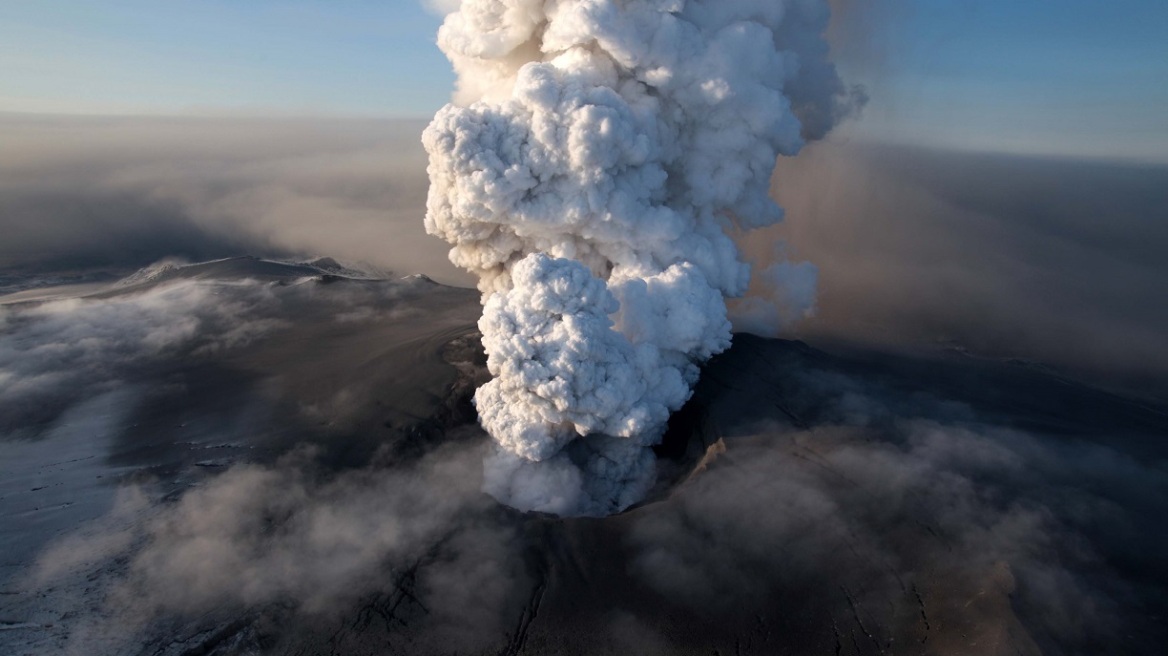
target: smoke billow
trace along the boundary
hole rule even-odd
[[[701,362],[729,347],[731,330],[724,298],[744,294],[751,276],[728,233],[776,224],[784,213],[767,195],[777,156],[796,154],[808,139],[820,138],[864,100],[861,93],[845,88],[829,60],[823,35],[830,15],[828,2],[604,0],[466,0],[447,18],[437,37],[460,77],[455,103],[440,110],[422,138],[430,157],[427,231],[452,243],[451,261],[477,275],[486,307],[481,326],[494,380],[475,395],[482,423],[500,447],[487,466],[486,489],[517,508],[568,514],[603,515],[637,502],[655,478],[650,445],[658,441],[669,414],[687,400]]]

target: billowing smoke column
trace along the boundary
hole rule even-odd
[[[482,424],[499,446],[486,463],[486,490],[518,509],[598,516],[622,510],[643,497],[655,480],[652,446],[660,440],[669,415],[688,400],[700,363],[730,346],[731,333],[724,298],[742,295],[750,278],[727,229],[747,230],[776,223],[783,213],[767,194],[777,155],[794,155],[808,139],[820,138],[855,102],[826,59],[827,3],[820,0],[464,0],[439,31],[439,43],[460,76],[454,103],[440,110],[422,137],[430,156],[427,231],[452,243],[451,260],[478,275],[485,306],[480,324],[492,379],[474,397]]]

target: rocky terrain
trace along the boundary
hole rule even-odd
[[[0,652],[16,654],[815,654],[1010,654],[1153,653],[1166,638],[1165,514],[1168,510],[1167,415],[1162,408],[1091,387],[1030,363],[984,360],[958,352],[893,353],[737,335],[733,347],[707,364],[691,402],[674,416],[658,454],[658,484],[649,500],[615,517],[566,519],[512,511],[480,492],[482,460],[490,441],[477,425],[470,396],[487,375],[476,329],[478,294],[422,279],[372,280],[304,265],[238,259],[166,271],[102,290],[82,300],[5,304],[0,370],[22,367],[20,354],[35,352],[43,389],[3,388],[0,493]],[[136,338],[127,326],[149,323],[160,305],[169,309],[155,328]],[[90,345],[76,354],[61,343]]]

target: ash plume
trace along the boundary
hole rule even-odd
[[[828,57],[823,35],[831,12],[826,1],[720,0],[466,0],[445,21],[437,40],[460,76],[454,103],[440,110],[422,137],[431,161],[426,231],[451,243],[450,260],[478,276],[485,309],[480,325],[494,378],[475,395],[481,422],[500,447],[487,463],[485,488],[517,509],[598,516],[621,510],[640,499],[655,479],[650,446],[659,440],[669,415],[688,399],[700,363],[730,346],[731,330],[724,298],[742,296],[751,276],[727,230],[745,231],[775,224],[784,214],[767,193],[777,156],[793,155],[863,103],[863,93],[844,87]]]

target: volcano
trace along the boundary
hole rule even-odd
[[[482,465],[492,441],[480,427],[470,397],[489,378],[477,328],[479,294],[417,277],[386,279],[311,264],[237,258],[149,271],[76,297],[49,292],[5,299],[0,351],[9,370],[35,353],[40,378],[60,385],[5,389],[0,514],[4,519],[0,643],[5,653],[168,654],[740,654],[1025,653],[1152,652],[1165,638],[1164,514],[1168,509],[1163,465],[1168,416],[1163,407],[1076,381],[1034,363],[976,358],[958,350],[881,352],[844,344],[811,344],[737,334],[730,349],[707,362],[689,403],[673,416],[656,454],[658,478],[644,501],[613,517],[568,518],[507,508],[482,491]],[[128,346],[118,340],[130,324],[149,327]]]

